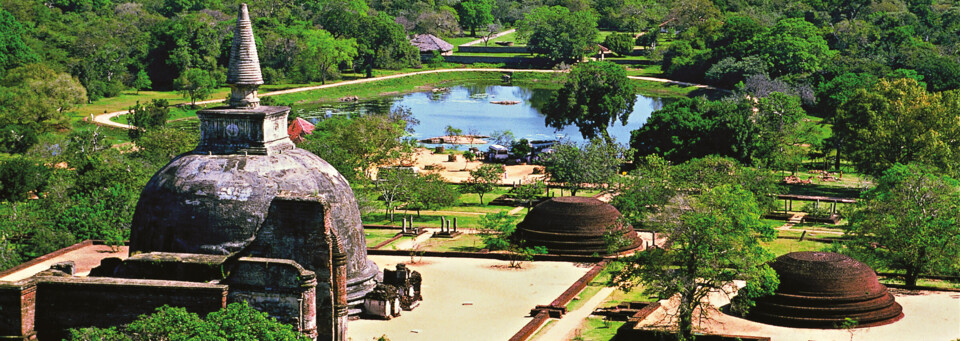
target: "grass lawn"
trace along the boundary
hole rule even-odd
[[[842,234],[833,233],[827,232],[824,230],[819,231],[808,228],[793,230],[783,230],[779,231],[779,236],[786,237],[795,237],[799,238],[805,230],[806,232],[803,238],[811,238],[828,239],[841,241],[843,236]],[[841,231],[836,229],[830,231]]]
[[[603,341],[612,340],[616,335],[619,328],[627,322],[621,321],[608,321],[601,317],[590,316],[584,320],[578,329],[578,334],[579,338],[574,337],[577,340],[590,341]]]
[[[372,247],[395,236],[400,230],[388,229],[364,229],[365,238],[367,247]]]
[[[478,39],[480,39],[476,37],[465,36],[461,37],[447,37],[441,38],[445,41],[451,44],[455,47]]]
[[[440,86],[449,86],[474,81],[490,81],[501,82],[501,74],[497,72],[446,72],[438,73],[422,74],[357,84],[352,84],[336,87],[279,95],[275,99],[280,103],[309,103],[335,101],[341,97],[350,96],[358,96],[364,99],[368,98],[414,92]],[[557,76],[549,73],[516,72],[514,76],[514,83],[550,81]]]
[[[762,242],[763,246],[776,255],[779,256],[792,252],[805,251],[822,251],[830,247],[831,244],[812,241],[807,240],[801,241],[790,239],[776,239],[769,242]]]
[[[531,53],[504,53],[500,52],[496,53],[485,53],[463,52],[456,52],[455,55],[459,56],[482,57],[506,57],[529,58],[535,58]]]
[[[572,311],[581,307],[595,295],[598,293],[601,288],[606,287],[612,278],[613,272],[618,271],[623,268],[623,264],[618,262],[611,262],[605,267],[601,271],[577,296],[579,299],[576,298],[568,303],[566,307],[568,311]]]
[[[456,217],[459,228],[478,228],[481,215],[471,214],[452,214],[448,213],[440,214],[432,214],[422,213],[418,217],[415,212],[408,215],[400,213],[403,211],[398,211],[393,222],[381,210],[377,212],[364,215],[362,218],[363,224],[382,225],[400,225],[402,217],[406,216],[413,218],[415,226],[428,227],[439,227],[441,216],[450,219]]]
[[[684,86],[673,83],[634,80],[638,93],[643,95],[661,97],[695,97],[701,93],[705,94],[718,92],[691,86]]]
[[[627,75],[630,76],[658,77],[664,76],[660,65],[651,65],[646,67],[638,68],[627,68]],[[640,67],[639,65],[635,67]]]
[[[517,32],[516,31],[509,33],[493,39],[489,40],[487,46],[500,46],[495,44],[495,42],[514,42],[513,46],[525,46],[526,41],[519,41],[517,37]],[[482,46],[482,44],[478,46]]]
[[[926,279],[920,278],[917,282],[917,286],[924,286],[941,288],[952,289],[960,289],[960,283],[951,281],[931,279]],[[905,285],[905,281],[901,278],[897,277],[881,277],[880,282],[884,284],[894,284]]]
[[[444,252],[478,252],[485,247],[482,236],[474,234],[462,234],[454,238],[431,238],[424,242],[420,246],[420,250]]]

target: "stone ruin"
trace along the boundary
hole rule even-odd
[[[365,313],[370,316],[373,316],[384,319],[390,319],[400,315],[401,310],[408,311],[412,310],[417,307],[422,299],[421,292],[421,276],[419,272],[410,270],[403,264],[398,264],[395,270],[384,269],[384,275],[383,282],[375,288],[375,290],[365,298]]]
[[[608,237],[611,233],[624,242],[613,252],[621,252],[641,247],[643,242],[630,225],[621,219],[621,213],[611,205],[594,198],[569,196],[549,199],[532,208],[522,222],[518,224],[514,234],[518,240],[525,241],[527,245],[547,247],[549,253],[558,254],[608,254]]]
[[[894,299],[885,286],[879,283],[876,273],[867,265],[844,255],[825,252],[794,252],[779,257],[770,264],[780,277],[780,284],[774,295],[761,298],[757,301],[747,318],[759,322],[782,326],[808,328],[843,328],[847,318],[857,321],[856,327],[865,327],[889,324],[899,320],[903,317],[902,308]]]
[[[245,301],[251,306],[289,324],[308,337],[319,340],[345,340],[348,316],[361,314],[371,292],[395,292],[400,308],[412,309],[419,300],[420,274],[400,266],[396,272],[387,271],[388,282],[380,283],[383,275],[367,256],[365,237],[356,200],[346,180],[328,162],[294,145],[286,132],[289,107],[260,106],[256,91],[263,82],[247,7],[241,4],[231,52],[227,81],[232,89],[228,106],[198,111],[201,122],[201,140],[195,150],[178,156],[156,173],[142,191],[131,226],[129,259],[106,259],[86,277],[70,276],[71,267],[63,266],[15,283],[0,283],[0,338],[53,340],[63,338],[65,329],[90,326],[105,327],[125,324],[164,305],[177,306],[202,314],[219,310],[231,302]]]

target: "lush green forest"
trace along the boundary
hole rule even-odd
[[[655,112],[643,128],[634,132],[630,145],[640,167],[698,160],[714,154],[755,169],[793,173],[820,159],[819,169],[851,169],[869,178],[879,178],[898,164],[908,164],[952,185],[959,171],[956,160],[960,147],[960,5],[956,0],[759,1],[693,0],[311,0],[248,0],[266,84],[297,84],[335,80],[346,74],[371,77],[374,70],[397,70],[423,67],[418,50],[407,42],[412,34],[431,33],[458,44],[512,28],[535,56],[563,68],[591,54],[593,44],[601,41],[620,55],[639,55],[659,67],[659,77],[711,85],[733,91],[723,100],[681,99]],[[206,98],[223,83],[239,0],[148,0],[124,2],[109,0],[0,0],[0,217],[0,270],[83,239],[105,239],[119,244],[126,236],[138,193],[152,173],[176,155],[194,147],[198,135],[166,126],[172,107],[166,100],[144,100],[133,109],[131,121],[142,129],[126,132],[94,127],[72,114],[79,106],[143,90],[175,91],[192,100]],[[349,127],[375,123],[360,121],[319,124],[320,134],[307,145],[336,163],[344,174],[363,174],[383,141],[364,141],[370,150],[356,153],[333,150],[323,136],[349,136]],[[554,103],[553,125],[576,124],[575,90],[602,86],[576,84],[557,92],[568,107]],[[608,116],[625,108],[583,102],[595,117],[581,128],[585,136],[603,136]],[[604,64],[571,73],[584,84],[609,72],[626,79],[619,65]],[[405,119],[383,114],[397,135],[382,138],[398,140],[407,127]],[[134,143],[111,147],[113,136]]]

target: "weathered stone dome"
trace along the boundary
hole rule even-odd
[[[155,251],[212,254],[230,254],[242,251],[253,242],[260,227],[267,218],[272,200],[282,191],[307,195],[317,194],[325,199],[331,206],[332,221],[344,250],[348,252],[348,300],[357,301],[376,284],[372,282],[379,272],[376,265],[367,258],[365,238],[355,198],[346,180],[328,163],[315,155],[301,149],[294,148],[274,155],[217,155],[187,154],[179,156],[155,174],[143,190],[134,215],[130,241],[130,252],[148,252]]]
[[[756,306],[750,313],[749,318],[756,321],[776,325],[809,328],[840,328],[847,318],[858,320],[857,327],[881,325],[895,322],[903,317],[902,308],[884,286],[880,284],[874,271],[867,265],[847,256],[835,253],[821,252],[794,252],[779,257],[770,265],[780,277],[780,284],[775,294],[759,299]]]
[[[262,83],[254,40],[246,5],[241,3],[230,62],[228,82],[233,89],[228,106],[201,110],[197,114],[201,122],[201,139],[195,150],[177,157],[155,174],[142,191],[131,225],[130,252],[169,252],[253,256],[292,259],[305,268],[317,272],[330,271],[329,254],[310,248],[291,250],[288,245],[327,245],[326,241],[310,240],[312,233],[292,231],[290,235],[278,236],[273,228],[278,225],[291,229],[303,228],[330,229],[347,256],[347,298],[351,307],[359,306],[364,296],[375,287],[381,275],[375,263],[367,258],[366,242],[354,193],[342,175],[328,163],[310,152],[297,148],[289,138],[286,131],[289,107],[260,106],[256,87]],[[283,198],[318,198],[327,206],[322,213],[310,213],[280,207]],[[319,219],[306,226],[292,226],[287,216],[300,214]],[[293,238],[304,243],[287,243],[282,238]],[[360,312],[355,307],[351,314]]]
[[[553,198],[545,201],[532,208],[521,223],[517,225],[516,236],[530,245],[547,247],[549,253],[562,254],[604,254],[608,252],[605,233],[615,233],[622,236],[626,242],[617,252],[633,249],[641,245],[642,241],[630,225],[621,220],[621,213],[611,205],[595,198],[570,196]]]

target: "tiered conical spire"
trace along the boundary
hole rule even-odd
[[[245,108],[255,108],[260,104],[257,95],[257,87],[263,83],[256,45],[246,4],[241,4],[240,7],[232,45],[227,76],[227,82],[232,88],[231,96],[229,101],[230,107]]]

